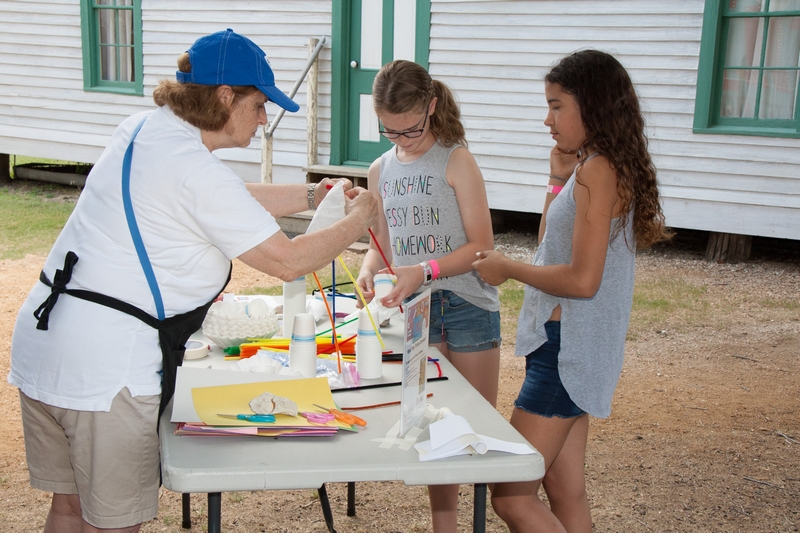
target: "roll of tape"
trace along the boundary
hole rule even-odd
[[[186,343],[186,349],[184,357],[185,360],[199,359],[205,357],[208,353],[210,349],[210,346],[202,342],[195,340],[191,340]]]

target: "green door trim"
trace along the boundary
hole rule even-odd
[[[331,93],[331,140],[330,165],[367,166],[372,162],[347,161],[346,144],[348,121],[350,114],[348,99],[350,88],[348,72],[349,66],[349,52],[354,36],[352,29],[353,4],[352,0],[334,0],[332,8],[332,34],[331,67],[332,80]],[[415,46],[415,61],[427,69],[429,64],[431,7],[431,0],[417,0]],[[383,38],[384,46],[384,63],[388,62],[385,50],[391,50],[391,32],[384,32]],[[383,0],[385,9],[393,10],[394,0]]]

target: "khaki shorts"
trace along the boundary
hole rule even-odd
[[[160,395],[132,397],[126,387],[113,400],[110,412],[78,411],[53,407],[31,399],[20,391],[21,409],[27,460],[31,486],[40,490],[61,494],[79,494],[83,519],[96,528],[120,528],[132,526],[156,517],[158,509],[158,495],[160,483],[157,423]]]

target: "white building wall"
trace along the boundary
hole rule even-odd
[[[0,0],[1,25],[0,30],[0,153],[93,163],[97,160],[116,126],[128,115],[154,107],[152,92],[162,78],[174,78],[177,59],[198,37],[230,27],[252,39],[267,52],[279,87],[288,93],[308,60],[308,38],[331,34],[331,1],[272,0],[263,2],[168,0],[148,0],[143,3],[143,33],[144,95],[139,97],[83,91],[80,9],[79,0]],[[306,179],[300,168],[306,164],[305,84],[302,84],[295,99],[302,107],[297,114],[286,113],[274,135],[273,182],[301,182]],[[220,151],[218,155],[225,160],[247,181],[260,181],[260,142],[254,141],[250,148]],[[269,119],[273,119],[280,108],[268,104]]]
[[[553,143],[543,122],[546,112],[542,78],[557,59],[580,48],[596,48],[614,54],[628,70],[641,98],[668,224],[674,227],[800,239],[800,139],[693,134],[692,130],[704,0],[665,2],[658,0],[564,0],[474,1],[434,0],[432,4],[430,69],[433,76],[449,84],[460,99],[468,140],[485,176],[491,208],[541,213],[549,170],[548,155]]]
[[[796,239],[800,233],[800,139],[692,134],[692,126],[704,0],[612,0],[500,0],[494,1],[432,0],[430,68],[432,75],[450,85],[460,100],[468,140],[486,179],[491,208],[539,213],[543,204],[551,139],[542,122],[546,113],[542,78],[554,61],[576,49],[592,47],[613,53],[628,69],[641,97],[669,226]],[[152,107],[152,91],[160,79],[173,77],[177,58],[197,37],[230,27],[251,38],[267,51],[279,86],[288,93],[307,61],[309,39],[331,34],[332,0],[270,0],[258,2],[234,0],[146,0],[143,11],[144,97],[83,92],[79,0],[0,0],[0,153],[89,162],[95,162],[117,124],[129,114]],[[275,133],[273,182],[304,182],[301,167],[306,165],[306,86],[302,84],[295,98],[302,107],[297,114],[286,114]],[[330,152],[331,42],[324,48],[319,65],[319,163],[327,164]],[[220,155],[246,181],[260,180],[260,143],[254,141],[250,148],[221,151]],[[279,108],[267,105],[271,120]]]

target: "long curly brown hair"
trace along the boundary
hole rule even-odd
[[[576,99],[587,137],[582,150],[591,149],[606,157],[617,174],[617,191],[621,202],[620,217],[614,231],[620,231],[629,213],[633,209],[633,228],[637,248],[648,248],[657,242],[671,238],[671,233],[666,227],[658,192],[655,167],[648,150],[648,141],[644,132],[645,124],[635,89],[626,70],[612,55],[596,50],[583,50],[571,54],[560,60],[545,77],[546,82],[556,84]]]
[[[430,117],[430,130],[439,143],[448,147],[458,143],[467,148],[464,129],[457,100],[447,85],[437,80],[432,79],[428,72],[419,64],[405,60],[395,60],[383,66],[376,76],[372,87],[373,105],[376,113],[402,114],[416,111],[423,113],[433,97],[437,97],[436,111]]]

